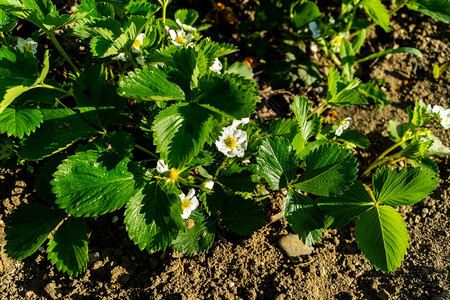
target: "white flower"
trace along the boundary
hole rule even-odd
[[[309,25],[309,27],[313,35],[314,40],[315,39],[319,37],[320,37],[320,30],[319,30],[316,22],[310,22]]]
[[[350,36],[349,35],[348,33],[340,33],[331,41],[332,49],[333,51],[339,53],[340,51],[340,47],[342,39],[346,39]]]
[[[214,185],[214,181],[210,180],[210,181],[205,182],[204,187],[205,185],[205,188],[212,190]]]
[[[182,22],[178,19],[176,19],[176,22],[180,27],[181,28],[186,31],[191,32],[196,32],[197,30],[196,28],[190,25],[185,24],[181,23]]]
[[[179,30],[175,31],[171,29],[172,30],[169,30],[170,37],[173,44],[180,47],[180,46],[184,46],[189,44],[189,43],[194,37],[193,35],[189,33],[188,32],[187,36],[184,30]]]
[[[182,218],[184,219],[188,219],[192,211],[196,209],[199,205],[199,201],[195,195],[195,190],[191,189],[186,197],[185,193],[179,194],[180,200],[181,198],[182,214]]]
[[[244,118],[240,120],[233,120],[232,124],[233,128],[237,128],[240,124],[244,125],[248,123],[249,123],[250,119],[248,118]]]
[[[440,123],[443,128],[444,126],[444,129],[449,129],[450,127],[450,109],[442,109],[439,113],[439,117],[441,121]]]
[[[167,181],[174,182],[178,179],[179,175],[180,172],[176,169],[172,168],[169,168],[167,164],[166,165],[163,159],[159,159],[157,162],[157,164],[156,168],[157,172],[164,175],[168,177]]]
[[[145,64],[145,57],[143,56],[140,56],[136,57],[136,60],[139,65],[144,66]]]
[[[310,50],[314,53],[317,53],[318,51],[318,47],[316,43],[312,42],[310,46]]]
[[[336,128],[335,134],[336,136],[340,136],[343,132],[345,130],[349,128],[351,118],[349,117],[343,120],[343,121],[337,129]]]
[[[210,70],[213,72],[220,74],[222,69],[222,65],[219,59],[217,58],[216,57],[213,64],[210,68]]]
[[[132,46],[131,52],[132,51],[134,53],[139,53],[140,51],[140,47],[141,47],[143,43],[143,39],[145,38],[145,34],[144,33],[140,33],[135,40]]]
[[[126,61],[127,59],[125,53],[119,53],[119,54],[111,59],[116,60]]]
[[[432,109],[432,113],[436,114],[440,116],[442,112],[443,113],[445,110],[445,108],[439,105],[435,105]]]
[[[22,50],[24,50],[24,49],[33,53],[34,54],[36,54],[37,50],[38,43],[34,41],[34,40],[30,38],[24,39],[19,37],[17,43],[18,48]]]
[[[247,134],[245,131],[236,129],[238,125],[242,124],[246,124],[245,121],[248,123],[248,117],[240,121],[234,120],[232,125],[222,128],[222,134],[219,138],[215,143],[219,151],[228,157],[243,157],[246,149],[247,149]]]

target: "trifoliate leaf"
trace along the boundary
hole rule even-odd
[[[268,131],[273,136],[279,136],[288,139],[291,143],[294,138],[299,132],[299,127],[298,123],[294,120],[290,119],[276,119],[271,121]]]
[[[210,217],[205,217],[204,209],[198,208],[193,211],[188,218],[194,222],[194,226],[191,228],[186,228],[184,232],[180,232],[177,237],[172,243],[172,247],[177,251],[187,255],[195,255],[200,254],[208,250],[212,245],[214,241],[215,236],[216,228],[214,220]]]
[[[413,10],[418,11],[424,14],[443,22],[448,23],[450,22],[450,3],[446,0],[411,0],[406,2],[407,8]]]
[[[289,223],[294,231],[298,234],[301,239],[305,244],[308,240],[309,246],[312,244],[310,239],[307,239],[308,235],[314,230],[321,229],[324,225],[324,217],[322,212],[317,205],[315,201],[289,188],[288,193],[283,204],[283,215]]]
[[[449,148],[443,144],[439,138],[434,135],[430,133],[426,138],[422,138],[426,141],[431,141],[433,142],[431,146],[426,150],[426,155],[435,155],[433,156],[442,155],[450,155],[450,148]]]
[[[164,189],[161,183],[153,181],[148,184],[142,189],[131,199],[127,203],[125,213],[125,221],[126,229],[130,238],[141,250],[145,249],[150,252],[166,249],[178,235],[179,231],[184,227],[183,221],[181,217],[182,212],[180,198],[175,194]]]
[[[48,258],[51,262],[58,270],[68,274],[70,276],[76,276],[85,270],[89,259],[88,254],[88,238],[86,225],[84,219],[71,217],[61,225],[50,240],[47,248]]]
[[[407,205],[411,205],[420,201],[429,195],[433,191],[437,184],[439,179],[438,174],[424,169],[407,167],[401,170],[397,168],[392,170],[387,168],[378,169],[373,177],[373,186],[375,198],[377,202],[392,206]]]
[[[351,81],[355,72],[354,66],[354,62],[355,52],[354,52],[351,44],[348,40],[344,38],[341,42],[339,55],[341,59],[341,66],[342,74],[346,77],[348,81]]]
[[[52,193],[52,189],[51,180],[53,179],[53,175],[57,170],[58,165],[60,165],[63,159],[67,157],[61,153],[51,156],[39,169],[39,172],[36,177],[35,185],[36,191],[39,197],[48,205],[53,207],[55,204],[56,197],[54,193]]]
[[[258,177],[254,172],[253,168],[249,167],[245,168],[235,164],[230,167],[220,174],[216,180],[225,186],[237,192],[252,192],[256,188],[256,184],[259,182]]]
[[[174,17],[175,20],[179,19],[179,21],[183,24],[189,25],[193,25],[194,24],[198,17],[198,12],[192,9],[180,9],[175,12]]]
[[[374,22],[381,26],[386,32],[388,32],[392,29],[389,27],[389,16],[387,10],[381,2],[380,0],[363,0],[358,4],[363,6],[367,14],[372,18]]]
[[[305,159],[306,165],[304,173],[294,181],[293,186],[302,191],[322,196],[339,195],[349,188],[353,183],[356,178],[357,168],[357,164],[356,159],[352,157],[348,150],[343,149],[335,144],[327,144],[321,146],[311,153]]]
[[[12,30],[17,24],[17,17],[16,17],[5,12],[5,11],[0,9],[0,32],[8,32]]]
[[[357,181],[341,195],[330,197],[322,197],[316,200],[319,207],[324,213],[327,216],[331,217],[331,224],[329,224],[329,228],[336,228],[341,227],[349,223],[353,219],[365,211],[372,207],[375,203],[366,190],[361,182]]]
[[[125,76],[123,81],[119,82],[119,93],[126,97],[139,100],[160,101],[181,100],[185,100],[185,95],[182,89],[175,83],[171,81],[170,73],[173,71],[170,67],[157,68],[153,66],[149,66],[142,69],[137,69],[133,72],[129,72],[127,76]]]
[[[7,223],[6,240],[5,250],[11,258],[20,260],[32,254],[42,245],[49,235],[63,219],[66,215],[60,210],[52,209],[49,207],[36,203],[31,203],[29,204],[22,204],[17,208],[13,212],[9,218]]]
[[[61,209],[65,209],[69,214],[79,217],[84,216],[95,216],[107,213],[120,208],[138,192],[140,184],[142,186],[141,177],[145,172],[141,170],[132,162],[126,158],[119,160],[116,155],[109,153],[104,153],[100,154],[92,151],[78,153],[64,160],[62,164],[58,166],[58,171],[54,173],[54,178],[51,183],[53,187],[52,191],[56,194],[57,198],[56,203]]]
[[[389,271],[393,272],[400,265],[409,246],[409,238],[406,226],[400,214],[394,208],[387,206],[378,205],[361,214],[355,226],[355,234],[358,247],[370,262],[377,268],[385,272]]]
[[[272,189],[277,190],[287,187],[294,177],[297,166],[294,157],[294,152],[288,140],[281,137],[265,138],[260,147],[260,151],[257,157],[257,162],[258,164],[257,171],[260,176],[266,179]]]
[[[74,143],[84,138],[88,138],[98,133],[98,130],[85,121],[81,116],[93,113],[91,112],[80,115],[69,109],[42,109],[41,111],[44,121],[34,134],[29,137],[24,138],[21,142],[21,146],[19,150],[19,156],[28,160],[38,160],[51,155],[68,147]]]
[[[35,131],[37,127],[39,127],[43,119],[42,115],[39,109],[35,108],[19,107],[15,108],[11,108],[7,107],[0,115],[0,133],[5,133],[9,136],[13,136],[21,138],[25,135],[30,135],[30,133]]]
[[[357,89],[342,89],[331,101],[330,99],[329,104],[335,107],[341,107],[346,106],[363,104],[367,104],[367,100],[361,95]]]
[[[327,102],[331,105],[337,107],[347,106],[351,105],[364,104],[368,102],[361,95],[356,88],[360,85],[360,79],[356,78],[350,81],[343,81],[340,76],[336,68],[332,67],[329,71],[328,76],[328,81]]]
[[[241,119],[249,116],[254,111],[255,105],[259,101],[258,94],[258,90],[254,82],[244,78],[235,74],[210,74],[200,79],[199,86],[200,92],[198,98],[198,102],[207,108],[211,110],[236,119]]]
[[[98,64],[86,69],[81,75],[74,84],[73,91],[78,110],[83,113],[93,111],[85,117],[91,123],[105,130],[110,125],[115,122],[126,103],[126,100],[118,95],[114,86],[106,82],[104,72],[102,65]]]
[[[193,157],[197,155],[202,148],[212,128],[212,116],[206,109],[194,103],[178,103],[160,112],[156,117],[153,124],[153,133],[154,141],[157,147],[157,152],[162,154],[163,157],[168,159],[168,165],[175,167],[181,167],[190,161]]]
[[[384,91],[370,83],[365,83],[358,86],[358,90],[362,95],[368,99],[370,99],[369,103],[373,103],[377,106],[376,107],[380,109],[386,105],[390,104],[390,101],[387,95]]]

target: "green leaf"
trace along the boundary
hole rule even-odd
[[[21,260],[32,254],[42,245],[49,235],[62,220],[65,216],[64,212],[36,203],[32,203],[28,204],[22,204],[16,209],[13,212],[9,218],[7,223],[6,240],[7,242],[5,248],[6,251],[10,257],[17,260]]]
[[[365,99],[360,95],[356,88],[360,82],[357,78],[350,81],[343,81],[340,76],[336,68],[332,67],[329,71],[328,76],[328,81],[327,102],[331,105],[337,107],[347,106],[352,105],[363,104],[367,103]]]
[[[56,155],[55,155],[50,158],[39,168],[39,172],[36,177],[35,184],[36,191],[39,197],[48,205],[52,207],[55,206],[56,195],[52,192],[52,186],[50,182],[53,178],[53,175],[57,170],[58,165],[61,164],[62,160],[66,157],[61,153]]]
[[[446,0],[411,0],[406,3],[407,7],[412,10],[418,11],[424,14],[443,22],[448,23],[450,22],[450,3]]]
[[[153,123],[153,131],[154,142],[157,146],[157,152],[162,154],[163,157],[168,159],[168,164],[176,168],[181,167],[187,163],[199,153],[207,139],[209,134],[212,130],[213,124],[212,115],[204,108],[194,103],[178,103],[160,112],[156,117]]]
[[[208,37],[201,40],[197,47],[199,49],[203,52],[207,60],[207,65],[210,66],[212,65],[214,60],[219,57],[227,55],[235,52],[239,50],[237,48],[235,45],[224,43],[219,44],[219,43],[214,42]]]
[[[174,17],[175,20],[179,19],[180,22],[184,24],[191,25],[193,25],[197,19],[198,18],[198,14],[195,10],[191,9],[180,9],[175,12]]]
[[[356,37],[352,44],[353,52],[354,53],[358,53],[362,46],[366,38],[366,29],[364,28],[362,29],[361,29],[359,33]]]
[[[299,128],[298,124],[295,120],[289,119],[274,119],[276,120],[272,120],[269,126],[269,131],[272,136],[278,136],[283,137],[287,139],[288,139],[291,143],[294,138],[299,132]]]
[[[294,231],[298,234],[300,238],[304,243],[308,242],[308,246],[312,245],[312,240],[307,238],[310,233],[315,230],[320,229],[324,226],[324,217],[316,202],[294,190],[288,188],[288,193],[283,204],[283,215],[289,223]]]
[[[329,224],[329,228],[336,228],[344,226],[365,211],[374,206],[374,202],[366,190],[361,182],[357,181],[341,195],[332,197],[322,197],[316,200],[318,205],[325,215],[331,217],[331,224]]]
[[[357,89],[343,89],[332,99],[329,102],[329,104],[335,107],[351,106],[352,105],[367,104],[367,102],[363,96],[362,98],[362,96]]]
[[[360,84],[358,87],[358,91],[365,97],[372,100],[378,108],[382,108],[382,107],[391,103],[387,95],[384,91],[370,83],[363,83],[365,84]]]
[[[376,23],[382,27],[386,32],[388,32],[392,29],[389,27],[389,16],[387,10],[381,2],[380,0],[365,0],[361,1],[359,5],[363,6],[366,12],[374,21]]]
[[[26,86],[22,85],[17,81],[13,79],[5,78],[0,78],[0,98],[3,94],[3,98],[0,102],[0,114],[2,114],[7,107],[18,97],[24,93],[37,87],[34,86]],[[31,85],[31,83],[26,83],[27,85]]]
[[[346,80],[351,81],[355,72],[354,66],[355,62],[355,52],[354,52],[351,44],[348,40],[344,38],[341,42],[339,55],[341,59],[341,69],[344,76],[348,79]]]
[[[244,63],[240,62],[235,62],[227,69],[227,73],[232,73],[237,74],[247,79],[252,80],[254,76],[253,71],[253,69]]]
[[[424,169],[437,174],[438,177],[439,172],[439,168],[435,161],[434,160],[430,158],[425,157],[418,160],[410,160],[411,165],[415,168],[419,168]]]
[[[127,203],[125,213],[125,221],[126,229],[130,238],[141,250],[145,249],[149,252],[161,250],[165,250],[177,236],[180,230],[184,227],[181,215],[182,214],[180,198],[174,193],[164,190],[161,183],[153,181],[148,184],[142,189],[131,199]]]
[[[396,121],[392,120],[389,120],[388,125],[388,130],[389,138],[395,142],[399,142],[408,128],[408,125],[406,124],[400,124]]]
[[[358,246],[369,261],[378,269],[384,271],[389,271],[393,272],[400,265],[409,246],[409,238],[406,226],[400,214],[391,207],[378,205],[361,214],[355,226],[355,235]]]
[[[57,198],[56,203],[61,209],[65,209],[68,213],[77,217],[95,216],[103,214],[119,209],[129,200],[135,196],[141,184],[140,178],[142,171],[136,168],[134,164],[130,160],[126,158],[119,160],[116,155],[108,153],[102,154],[91,151],[78,153],[64,160],[62,164],[58,166],[58,171],[54,173],[54,178],[51,183],[53,187],[52,191],[56,194]]]
[[[439,178],[437,174],[420,168],[408,168],[408,167],[401,170],[397,169],[392,170],[387,168],[378,169],[373,177],[373,186],[375,198],[377,202],[392,206],[407,205],[411,205],[418,202],[428,196],[435,188],[438,182]]]
[[[132,152],[134,149],[135,143],[130,133],[118,130],[113,132],[108,132],[99,136],[94,140],[85,145],[81,145],[81,146],[77,148],[77,152],[92,150],[96,150],[98,152],[109,152],[117,154],[118,157],[123,157],[132,158]]]
[[[331,195],[340,195],[351,186],[356,178],[357,168],[358,165],[355,158],[352,157],[348,150],[343,149],[335,144],[327,144],[321,146],[309,154],[305,159],[306,165],[304,173],[294,181],[293,186],[302,191],[318,195],[327,197]]]
[[[169,67],[157,68],[153,66],[149,66],[142,69],[137,69],[133,72],[129,72],[123,81],[119,82],[119,93],[123,96],[134,99],[152,101],[185,100],[185,95],[182,89],[175,83],[170,81],[169,73],[173,70]]]
[[[257,171],[260,176],[266,179],[272,189],[277,190],[287,187],[294,177],[297,166],[294,157],[294,152],[288,140],[281,137],[275,137],[271,138],[267,138],[263,140],[260,147],[260,151],[257,157]]]
[[[375,53],[360,59],[355,62],[355,64],[358,64],[365,61],[373,59],[379,57],[389,54],[402,53],[406,53],[415,55],[419,57],[422,57],[422,53],[418,50],[416,48],[406,47],[401,47],[394,49],[390,49],[378,52]]]
[[[107,17],[108,18],[114,18],[114,9],[112,4],[105,2],[101,2],[93,0],[82,0],[80,4],[77,7],[77,11],[80,12],[85,12],[89,13],[84,17],[86,18],[90,17],[97,18]]]
[[[24,138],[21,142],[21,146],[19,150],[19,156],[24,159],[31,160],[38,160],[51,155],[68,147],[74,143],[84,138],[89,138],[99,132],[81,117],[86,114],[80,115],[69,109],[42,109],[41,111],[44,121],[34,134],[29,137]]]
[[[256,103],[259,102],[258,94],[258,90],[254,82],[235,74],[217,74],[213,73],[201,78],[199,83],[200,93],[197,99],[200,104],[211,110],[236,119],[241,119],[247,117],[253,113]]]
[[[73,91],[78,108],[82,114],[83,113],[92,111],[92,113],[85,115],[87,120],[91,123],[103,129],[105,129],[116,120],[126,103],[126,99],[117,95],[116,88],[112,85],[106,82],[103,66],[99,64],[89,68],[84,71],[74,84]]]
[[[264,208],[262,204],[250,199],[244,199],[236,195],[229,195],[226,199],[223,212],[221,216],[223,224],[230,228],[235,233],[244,235],[247,234],[251,234],[266,224]]]
[[[0,115],[0,133],[7,133],[8,136],[13,136],[21,138],[25,135],[30,135],[31,131],[33,133],[43,120],[40,110],[36,108],[19,107],[17,108],[6,108]]]
[[[84,219],[71,217],[62,224],[50,240],[47,248],[48,258],[54,266],[55,265],[58,270],[68,274],[70,276],[76,276],[86,269],[88,261],[88,237],[86,225]]]
[[[12,30],[17,24],[17,18],[7,13],[3,10],[0,9],[0,32],[8,32]]]
[[[206,218],[204,214],[204,209],[198,208],[192,212],[189,218],[194,221],[194,226],[190,229],[186,228],[184,232],[180,232],[176,239],[172,243],[172,247],[177,251],[187,255],[195,255],[200,254],[208,250],[212,245],[214,241],[215,236],[216,228],[214,221],[211,217]]]
[[[425,138],[425,141],[431,141],[433,142],[431,146],[427,149],[426,154],[427,155],[432,155],[436,156],[440,155],[450,155],[450,149],[442,143],[440,139],[434,135],[433,134],[429,134],[429,136]]]
[[[308,24],[313,21],[321,15],[319,9],[315,3],[309,1],[305,3],[296,7],[293,13],[292,21],[293,21],[295,26],[297,29],[302,27]]]
[[[216,180],[225,186],[235,191],[242,192],[252,192],[256,187],[257,182],[258,184],[258,179],[257,174],[255,177],[254,171],[251,167],[244,168],[239,166],[235,164],[230,167],[220,174]]]
[[[301,97],[295,96],[293,102],[291,106],[294,113],[299,124],[302,134],[303,141],[305,142],[312,136],[318,133],[318,131],[320,128],[320,121],[317,119],[313,119],[308,121],[308,112],[311,108],[311,104],[306,97]]]
[[[369,146],[370,142],[368,138],[363,134],[360,132],[356,130],[345,130],[341,135],[337,137],[337,140],[346,142],[361,148],[365,149]]]

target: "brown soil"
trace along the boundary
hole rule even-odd
[[[360,253],[354,238],[352,223],[339,230],[328,230],[310,255],[291,261],[277,246],[278,238],[291,232],[284,220],[269,224],[251,236],[239,237],[226,231],[218,235],[212,248],[204,254],[194,257],[186,257],[172,250],[150,254],[141,251],[129,241],[123,225],[123,211],[89,220],[90,240],[90,261],[87,271],[79,277],[73,278],[60,273],[47,261],[45,253],[38,252],[20,263],[9,258],[4,254],[5,232],[0,227],[0,299],[22,299],[27,291],[34,291],[33,299],[149,299],[356,299],[450,299],[449,271],[450,263],[449,185],[450,181],[449,158],[437,158],[441,176],[440,184],[430,197],[413,206],[399,209],[406,221],[410,237],[410,248],[400,268],[392,273],[383,273],[374,269]],[[441,64],[450,57],[448,41],[448,25],[436,22],[413,12],[402,10],[394,22],[392,33],[384,34],[377,30],[371,33],[373,38],[377,33],[380,38],[365,47],[380,49],[395,46],[412,46],[424,51],[423,59],[415,59],[408,55],[393,55],[362,65],[360,69],[361,77],[386,79],[385,87],[393,103],[381,110],[368,105],[337,110],[340,117],[352,116],[352,126],[368,135],[373,144],[366,150],[354,153],[363,166],[389,144],[386,130],[387,120],[406,121],[405,107],[412,105],[414,100],[422,100],[426,103],[448,106],[449,92],[448,83],[445,79],[433,80],[431,67],[437,62]],[[22,202],[35,198],[31,176],[24,171],[13,173],[3,170],[0,174],[0,219],[6,219],[13,209]],[[435,132],[448,147],[449,133],[440,130]],[[273,206],[279,209],[280,195],[273,195]],[[119,216],[119,222],[112,224],[113,215]]]

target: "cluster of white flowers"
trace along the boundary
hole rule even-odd
[[[347,39],[349,38],[349,34],[345,32],[343,33],[341,32],[335,37],[334,38],[331,42],[332,48],[333,51],[339,53],[340,51],[340,46],[343,39]]]
[[[222,64],[218,58],[215,58],[213,65],[210,68],[210,70],[213,72],[220,74],[222,69]]]
[[[321,32],[318,28],[317,23],[313,21],[309,23],[309,27],[312,33],[313,38],[316,39],[319,37],[320,37],[320,32]]]
[[[449,129],[450,127],[450,109],[446,109],[443,107],[439,105],[434,105],[433,108],[430,104],[427,106],[427,110],[426,113],[432,115],[436,116],[440,121],[441,126],[445,129]]]
[[[34,40],[30,38],[24,39],[19,37],[17,43],[17,47],[23,51],[24,50],[26,50],[31,52],[36,55],[38,43],[34,41]]]
[[[345,130],[349,128],[351,118],[349,117],[346,118],[342,121],[344,122],[341,122],[340,126],[336,129],[335,134],[336,136],[340,136],[343,132]]]
[[[188,219],[192,211],[193,211],[199,206],[199,202],[196,196],[195,195],[195,191],[196,190],[192,189],[188,192],[187,196],[183,193],[179,194],[180,200],[181,198],[182,214],[182,218],[184,219]]]
[[[236,128],[241,124],[246,124],[249,122],[249,118],[245,118],[241,120],[234,120],[231,126],[222,128],[222,134],[219,138],[215,143],[219,151],[228,157],[243,157],[246,149],[247,149],[247,133],[244,131]]]

